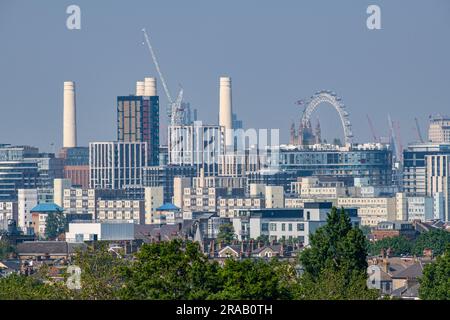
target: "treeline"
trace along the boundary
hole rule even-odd
[[[450,244],[450,232],[439,229],[435,229],[428,232],[421,233],[414,242],[403,236],[385,238],[377,241],[370,244],[369,249],[369,254],[374,256],[380,254],[382,250],[386,251],[390,249],[392,255],[396,256],[407,255],[411,255],[422,256],[425,249],[431,249],[434,256],[439,256],[443,254],[446,248],[446,246]]]

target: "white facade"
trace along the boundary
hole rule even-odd
[[[265,204],[266,208],[284,208],[284,190],[283,186],[265,186]]]
[[[216,176],[218,172],[219,155],[224,153],[223,127],[215,125],[203,125],[201,121],[197,121],[192,125],[169,126],[168,131],[168,163],[174,165],[193,165],[197,167],[198,173],[202,167],[206,176]]]
[[[428,137],[429,141],[435,143],[441,143],[450,142],[450,117],[438,117],[434,119],[431,119],[429,126]]]
[[[425,155],[426,167],[426,195],[432,197],[436,193],[441,193],[444,198],[444,221],[450,221],[450,181],[449,177],[450,163],[450,155]]]
[[[142,177],[143,167],[147,166],[148,161],[147,152],[148,147],[146,142],[93,142],[89,144],[90,188],[101,189],[120,189],[124,187],[138,187],[142,186]]]
[[[0,230],[7,230],[8,224],[8,220],[9,220],[13,219],[17,221],[18,217],[18,207],[17,202],[0,202]]]
[[[91,222],[69,223],[69,230],[66,234],[66,242],[75,242],[92,241],[96,240],[101,241],[117,241],[134,240],[134,224],[132,223],[116,221],[118,222]]]
[[[32,228],[32,218],[30,210],[37,206],[38,202],[38,194],[37,189],[18,189],[18,218],[17,225],[20,229],[26,233],[30,229]]]
[[[358,208],[358,216],[361,217],[361,225],[366,226],[377,226],[379,222],[391,221],[395,221],[397,216],[396,203],[396,197],[378,197],[374,198],[370,197],[369,198],[355,197],[350,197],[346,198],[338,198],[337,203],[337,207],[352,208]]]
[[[57,178],[59,179],[54,179],[54,203],[59,206],[62,207],[64,206],[64,190],[72,187],[72,184],[71,179],[61,179]]]
[[[423,221],[429,221],[434,219],[434,209],[433,207],[434,201],[432,197],[408,197],[408,221],[420,220]]]
[[[156,209],[163,205],[164,201],[164,187],[145,187],[144,191],[145,203],[145,224],[152,224],[156,222],[154,221]]]
[[[145,201],[135,200],[98,200],[96,208],[97,216],[98,221],[109,221],[113,220],[133,222],[137,224],[145,224]]]

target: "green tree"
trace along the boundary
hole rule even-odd
[[[450,247],[448,244],[445,253],[441,256],[437,257],[436,262],[428,264],[424,267],[423,276],[419,280],[420,285],[419,290],[419,295],[420,299],[427,300],[450,300]]]
[[[377,292],[367,289],[366,285],[367,273],[367,241],[362,232],[359,228],[352,227],[350,218],[344,209],[339,210],[333,207],[327,218],[327,223],[310,236],[310,247],[305,249],[300,255],[299,260],[303,268],[304,272],[300,279],[300,288],[298,294],[298,298],[303,299],[327,299],[334,295],[337,299],[360,299],[373,298],[377,296]]]
[[[50,213],[49,213],[46,219],[46,224],[45,235],[47,238],[52,240],[57,238],[58,236],[66,231],[67,227],[67,220],[63,212],[52,212]]]
[[[369,249],[369,253],[372,255],[379,255],[382,249],[387,250],[390,248],[394,256],[409,255],[413,253],[413,243],[409,240],[403,236],[398,236],[396,237],[390,237],[379,240],[370,244]]]
[[[258,300],[291,299],[297,282],[295,270],[291,265],[285,262],[280,262],[274,259],[270,261],[245,259],[240,261],[232,259],[227,259],[223,268],[219,270],[218,275],[221,286],[220,291],[210,297],[211,299],[232,300],[245,300],[254,299]]]
[[[268,245],[270,244],[269,237],[268,235],[261,235],[255,239],[256,243],[260,242],[264,244],[264,245]]]
[[[49,300],[68,299],[69,295],[68,292],[62,283],[52,284],[45,283],[40,279],[30,276],[26,276],[13,274],[6,277],[0,278],[0,300]]]
[[[72,294],[78,299],[91,300],[111,300],[118,299],[119,291],[122,287],[123,283],[122,269],[126,266],[126,260],[123,259],[122,252],[113,252],[108,250],[108,243],[96,243],[95,246],[89,246],[86,251],[78,251],[74,258],[73,264],[81,268],[81,290],[72,290]]]
[[[136,259],[131,265],[124,268],[123,273],[125,280],[124,285],[120,293],[120,297],[124,299],[155,299],[160,300],[199,299],[206,299],[210,294],[215,292],[219,286],[217,275],[218,264],[209,262],[207,257],[202,253],[197,243],[189,242],[183,242],[179,240],[172,240],[174,241],[149,244],[144,244],[136,255]]]
[[[445,250],[447,245],[450,244],[450,232],[443,230],[439,229],[435,229],[428,232],[421,233],[415,242],[414,249],[414,254],[419,256],[423,255],[424,249],[433,249],[433,254],[437,256],[443,254]]]
[[[219,233],[217,237],[217,241],[221,242],[222,241],[227,244],[231,243],[232,241],[236,239],[236,236],[234,232],[234,228],[232,224],[231,223],[227,223],[225,224],[221,224],[219,228]]]
[[[303,300],[373,300],[378,298],[379,294],[377,290],[369,290],[366,284],[367,276],[365,272],[355,270],[349,274],[345,269],[337,269],[330,267],[320,270],[319,276],[315,277],[307,273],[301,276],[299,288],[296,298]]]

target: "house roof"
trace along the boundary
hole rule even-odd
[[[180,229],[180,224],[171,224],[161,225],[157,224],[145,225],[140,225],[136,224],[134,234],[135,232],[135,238],[143,240],[144,242],[148,242],[159,237],[160,237],[161,241],[167,241],[172,240],[176,238],[180,238],[183,233]]]
[[[71,254],[75,253],[78,248],[82,250],[86,249],[86,244],[82,243],[70,243],[63,241],[32,241],[30,242],[24,242],[17,245],[17,251],[18,255],[43,255],[47,254],[52,255],[64,255]]]
[[[0,269],[6,269],[17,270],[15,271],[20,270],[20,261],[16,260],[2,260],[4,261],[0,261]]]
[[[420,263],[415,263],[405,269],[393,274],[391,278],[402,279],[417,279],[417,278],[422,276],[423,272],[423,264],[419,262]]]
[[[419,285],[418,283],[408,287],[409,286],[404,286],[396,289],[392,291],[391,295],[395,297],[406,298],[418,298],[419,296],[418,289],[419,291]]]
[[[273,245],[271,246],[264,246],[253,251],[253,254],[257,255],[258,254],[259,254],[265,250],[269,250],[273,252],[281,252],[282,246],[280,245]]]
[[[169,211],[180,210],[180,208],[179,208],[173,204],[171,203],[166,203],[164,204],[158,208],[156,209],[159,211]]]
[[[58,212],[63,212],[63,208],[62,208],[54,203],[41,203],[34,207],[30,212],[32,213],[34,212],[39,213]]]

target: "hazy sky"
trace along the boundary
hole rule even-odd
[[[300,1],[228,0],[86,1],[82,0],[60,1],[38,1],[0,0],[0,143],[37,145],[44,150],[51,150],[50,144],[54,142],[58,149],[62,142],[63,80],[75,80],[77,85],[78,137],[80,146],[90,142],[116,140],[116,96],[134,93],[136,80],[157,74],[146,48],[142,44],[141,28],[147,28],[172,94],[176,95],[179,82],[184,86],[186,99],[199,111],[199,118],[210,123],[216,122],[218,110],[218,77],[225,74],[233,78],[233,107],[246,127],[267,128],[281,128],[281,138],[287,142],[291,120],[300,118],[302,110],[293,103],[322,89],[333,90],[341,96],[348,108],[356,141],[364,142],[372,138],[365,115],[370,114],[378,135],[387,135],[387,114],[400,123],[403,142],[415,140],[414,117],[418,117],[424,134],[429,114],[450,112],[450,0],[380,0]],[[342,135],[338,116],[330,106],[322,105],[314,115],[320,118],[323,135],[329,139],[336,135]],[[378,4],[382,11],[382,30],[369,31],[366,26],[368,4]],[[81,7],[81,30],[67,30],[66,25],[66,9],[72,3]],[[167,105],[158,81],[162,109]]]

